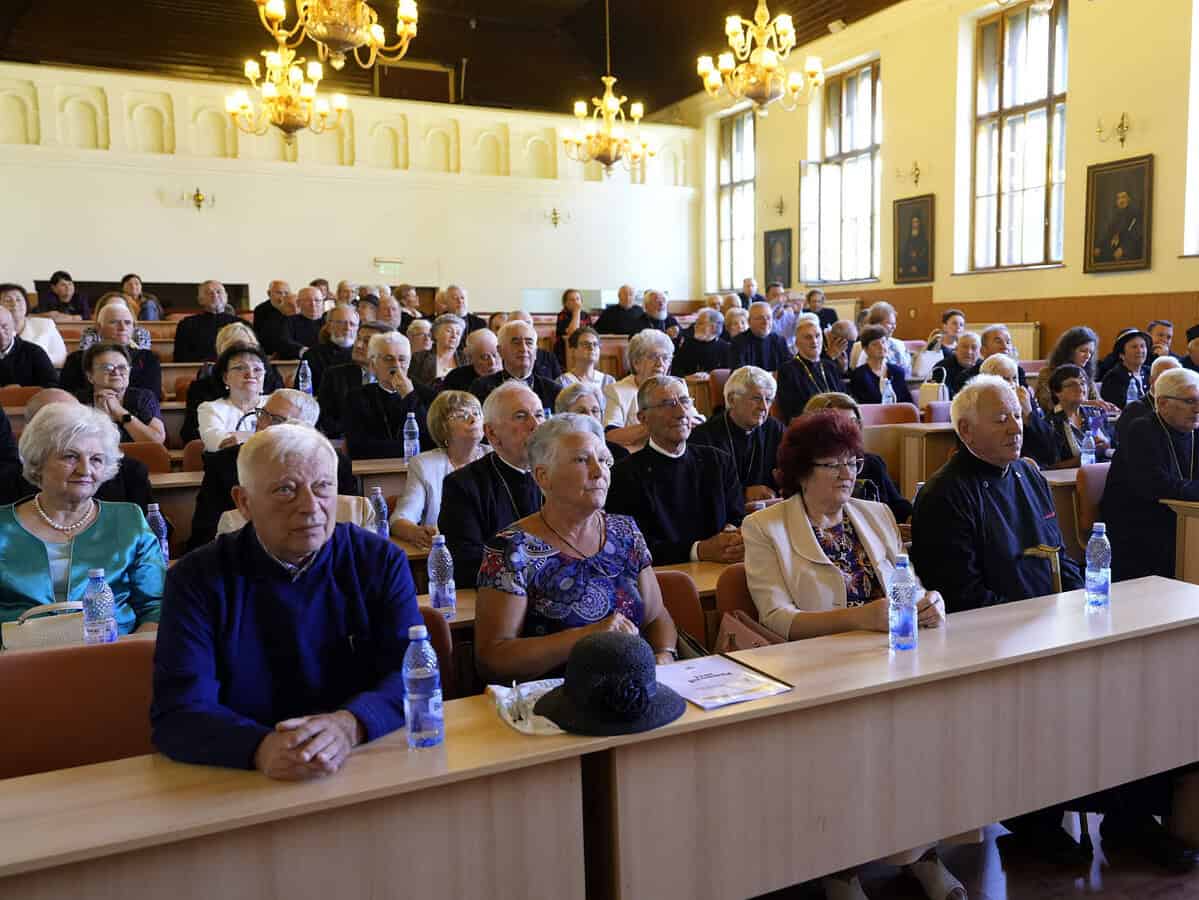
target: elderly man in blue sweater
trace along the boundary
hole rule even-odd
[[[305,780],[335,773],[345,764],[354,746],[386,734],[404,725],[402,665],[409,626],[422,623],[406,555],[388,541],[356,526],[336,523],[337,461],[333,448],[319,432],[301,425],[284,424],[255,434],[240,450],[234,500],[249,524],[188,555],[169,571],[155,661],[152,721],[154,743],[166,755],[182,762],[256,769],[275,779]]]

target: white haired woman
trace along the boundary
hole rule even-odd
[[[574,382],[561,390],[555,401],[554,413],[575,413],[589,416],[602,426],[605,403],[603,392],[594,383],[582,382]],[[627,457],[631,454],[628,449],[619,444],[606,440],[606,445],[614,463]]]
[[[723,338],[731,343],[734,338],[748,329],[748,310],[738,307],[726,309],[724,316],[724,325]]]
[[[637,405],[637,391],[641,384],[651,376],[669,374],[674,354],[674,343],[661,331],[646,329],[631,337],[628,349],[629,364],[634,372],[604,388],[605,405],[604,426],[608,431],[607,438],[632,450],[643,448],[648,438],[648,430],[639,420]]]
[[[79,600],[88,582],[88,569],[103,568],[114,597],[118,632],[156,630],[166,567],[157,541],[136,504],[100,502],[93,497],[101,485],[116,474],[120,458],[118,429],[101,411],[69,404],[54,403],[43,407],[24,428],[19,444],[24,477],[39,489],[31,499],[0,508],[0,621],[11,621],[38,605]]]
[[[563,413],[535,430],[528,441],[529,465],[545,500],[539,512],[508,525],[487,543],[479,573],[475,631],[477,662],[488,677],[501,681],[535,679],[562,671],[573,645],[588,634],[610,631],[642,635],[662,664],[675,659],[677,633],[661,597],[647,544],[631,517],[605,514],[603,509],[609,484],[611,463],[599,425],[589,416]]]
[[[468,363],[465,352],[459,350],[466,325],[463,319],[452,313],[441,314],[433,323],[431,331],[433,344],[432,348],[425,351],[413,352],[410,367],[410,377],[418,383],[431,387],[437,387],[449,372]]]
[[[486,454],[481,444],[483,437],[483,414],[478,399],[468,392],[451,390],[440,393],[429,406],[426,420],[429,434],[438,447],[409,459],[404,491],[399,498],[390,520],[391,533],[396,537],[421,548],[431,547],[441,507],[442,487],[445,476]]]
[[[184,420],[181,430],[181,437],[184,444],[200,438],[198,412],[201,403],[220,399],[228,394],[227,385],[214,373],[215,364],[206,364],[186,389],[186,404]],[[223,326],[217,333],[215,341],[217,359],[233,344],[260,346],[257,336],[250,326],[239,320]],[[262,391],[267,395],[285,387],[282,377],[274,365],[268,362],[263,380]]]

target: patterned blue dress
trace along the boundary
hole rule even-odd
[[[644,603],[638,587],[638,575],[653,563],[647,545],[631,516],[606,515],[603,546],[597,554],[584,560],[565,555],[541,539],[515,527],[506,528],[486,543],[477,583],[478,589],[487,588],[527,598],[528,605],[520,637],[542,636],[594,623],[618,611],[640,628],[644,619]]]

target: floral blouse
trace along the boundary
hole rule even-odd
[[[816,539],[828,559],[841,571],[846,587],[846,607],[859,606],[884,596],[885,591],[858,536],[849,519],[845,517],[842,523],[827,529],[814,528]]]

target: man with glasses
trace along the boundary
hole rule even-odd
[[[525,384],[540,398],[544,409],[553,409],[559,388],[557,383],[535,373],[537,334],[531,323],[518,320],[505,323],[498,335],[498,349],[504,366],[499,372],[476,379],[470,386],[470,391],[483,403],[491,391],[506,381],[517,380]]]
[[[337,366],[353,362],[353,349],[359,329],[359,314],[352,306],[336,306],[325,315],[325,327],[326,337],[304,355],[309,364],[314,394],[318,395],[325,373]]]
[[[716,309],[704,308],[699,311],[693,327],[674,356],[670,373],[678,377],[684,377],[697,373],[708,373],[715,369],[731,369],[737,366],[736,353],[730,342],[720,339],[724,324],[723,316]]]
[[[401,458],[405,455],[403,430],[409,413],[414,415],[419,431],[421,451],[431,449],[435,446],[427,430],[426,419],[428,406],[436,395],[433,390],[412,381],[408,376],[411,354],[410,343],[404,335],[394,331],[372,336],[368,346],[368,361],[376,381],[353,391],[347,396],[344,419],[347,449],[352,459]]]
[[[0,307],[0,387],[10,385],[52,387],[58,385],[58,377],[49,358],[41,347],[23,340],[19,336],[14,318],[8,307]]]
[[[541,506],[541,494],[529,470],[527,443],[530,435],[544,420],[543,402],[522,380],[508,380],[492,390],[482,404],[484,432],[493,452],[453,472],[445,478],[438,524],[454,560],[455,582],[460,587],[475,587],[485,542],[511,523],[536,512]]]
[[[732,458],[747,502],[759,502],[777,497],[778,486],[774,474],[778,450],[784,430],[780,422],[768,414],[777,389],[774,378],[767,372],[751,365],[736,369],[726,382],[723,393],[725,408],[694,430],[689,441],[693,445],[708,445],[722,450]]]
[[[183,318],[176,327],[173,356],[175,362],[201,362],[215,359],[217,355],[215,347],[216,337],[221,328],[239,320],[228,308],[226,288],[219,280],[209,280],[200,284],[197,290],[197,304],[203,312]]]
[[[159,357],[153,351],[137,347],[134,343],[135,316],[122,300],[113,300],[105,305],[97,317],[99,342],[114,343],[125,347],[129,354],[131,363],[129,383],[132,387],[152,393],[159,402],[162,398],[162,377]],[[78,393],[86,388],[87,384],[83,364],[84,351],[76,350],[67,356],[59,381],[62,388],[73,393]]]
[[[22,286],[11,283],[1,283],[0,288],[0,306],[8,310],[13,316],[17,335],[27,342],[40,346],[46,353],[54,367],[59,368],[65,363],[67,352],[65,344],[54,322],[48,318],[28,316],[28,301],[26,291]]]
[[[655,566],[701,560],[729,563],[740,561],[745,553],[739,528],[744,515],[744,494],[732,456],[717,447],[687,444],[692,430],[692,399],[683,380],[671,376],[653,375],[639,386],[637,398],[640,419],[648,431],[648,445],[614,466],[606,506],[609,512],[633,516],[647,541]]]
[[[239,443],[221,450],[203,453],[204,477],[196,500],[191,532],[187,545],[188,552],[208,543],[215,538],[220,517],[224,512],[236,508],[232,496],[232,488],[238,485],[237,460],[243,444]],[[309,394],[292,389],[281,389],[271,393],[261,407],[248,415],[255,421],[254,431],[259,432],[283,423],[315,426],[320,414],[319,405]],[[338,495],[353,495],[359,493],[349,458],[338,452]]]
[[[346,402],[351,392],[376,381],[374,373],[369,364],[369,341],[376,335],[395,331],[391,327],[379,322],[362,322],[359,326],[355,341],[351,349],[351,362],[333,367],[324,374],[317,394],[321,409],[318,430],[331,439],[343,438]]]

